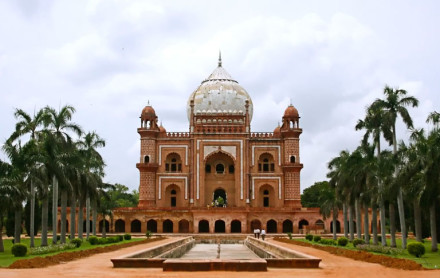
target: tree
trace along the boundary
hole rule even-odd
[[[13,201],[17,196],[21,196],[22,194],[19,187],[16,187],[16,177],[13,168],[11,164],[0,160],[0,201],[1,199],[0,206],[0,252],[4,252],[4,248],[2,235],[4,219],[5,215],[9,208],[13,206]]]
[[[408,106],[417,107],[418,105],[418,101],[415,97],[407,96],[407,92],[402,89],[394,89],[388,86],[385,86],[384,91],[385,99],[376,99],[372,105],[373,109],[377,109],[383,111],[384,116],[390,124],[392,135],[393,153],[395,154],[397,151],[396,122],[398,116],[400,116],[409,129],[413,126],[412,120],[406,107]],[[402,238],[402,247],[406,248],[407,240],[404,210],[402,188],[399,187],[397,199],[401,228]]]
[[[25,135],[29,135],[31,137],[27,144],[37,145],[37,136],[40,134],[41,130],[37,130],[41,127],[48,121],[48,116],[43,109],[40,110],[32,117],[21,109],[16,109],[14,116],[18,121],[16,124],[15,130],[8,140],[8,141],[12,142],[20,138]],[[32,173],[30,176],[30,229],[30,247],[34,247],[35,225],[35,193],[36,195],[35,183],[32,177]],[[36,158],[30,166],[29,169],[34,170],[38,167],[38,161]]]
[[[349,160],[351,155],[349,151],[341,151],[339,155],[331,160],[328,164],[329,171],[327,175],[330,185],[336,189],[336,193],[343,205],[344,206],[348,207],[349,219],[347,222],[347,216],[344,212],[344,234],[347,230],[346,224],[348,223],[350,235],[350,240],[354,240],[353,212],[353,208],[354,200],[352,188],[352,180],[349,171]]]
[[[311,186],[305,189],[304,190],[302,195],[301,196],[301,203],[303,207],[318,207],[320,206],[319,197],[322,191],[323,190],[328,186],[328,182],[324,181],[322,182],[317,182],[315,183]]]
[[[392,140],[392,135],[389,129],[390,124],[386,122],[388,118],[384,117],[383,111],[372,105],[367,108],[367,113],[364,120],[359,120],[354,129],[359,130],[365,129],[365,133],[363,139],[363,144],[367,143],[369,138],[371,137],[373,142],[373,146],[375,146],[377,151],[377,160],[380,160],[381,146],[380,142],[382,134],[388,141]],[[386,246],[386,233],[385,224],[386,216],[382,184],[380,180],[377,180],[378,186],[378,195],[377,197],[379,206],[381,223],[381,242],[382,246]],[[375,208],[376,202],[372,201],[373,217],[372,223],[373,229],[373,244],[377,244],[377,225],[375,225],[376,221],[375,222],[376,217]]]
[[[63,242],[65,238],[66,215],[65,214],[67,202],[65,201],[67,192],[73,189],[69,188],[69,183],[64,180],[64,175],[66,166],[63,162],[63,155],[66,154],[67,149],[72,149],[73,143],[70,133],[71,131],[79,137],[82,133],[81,127],[75,123],[71,122],[72,116],[75,111],[74,107],[66,105],[62,107],[59,111],[47,106],[45,109],[45,113],[47,113],[49,118],[47,122],[48,132],[48,136],[55,145],[55,157],[51,157],[57,162],[56,173],[52,171],[53,189],[53,213],[52,217],[53,235],[53,243],[56,244],[57,240],[57,225],[58,203],[58,187],[59,179],[63,179],[61,190],[62,200],[62,209],[61,221],[62,233],[61,238]]]
[[[83,175],[82,184],[84,192],[86,192],[85,196],[86,208],[86,221],[87,239],[89,235],[90,228],[89,227],[90,207],[91,199],[93,204],[99,199],[97,191],[102,183],[101,179],[104,175],[104,170],[105,164],[102,157],[97,150],[96,148],[105,147],[105,141],[95,132],[89,132],[83,136],[82,140],[78,141],[77,146],[82,157],[83,166],[82,173]],[[93,227],[96,227],[96,218],[93,216]],[[82,209],[80,204],[80,210]]]
[[[336,224],[339,210],[341,203],[337,197],[335,188],[331,186],[329,182],[325,181],[320,183],[324,185],[321,190],[318,199],[320,206],[319,205],[320,210],[320,214],[326,219],[332,214],[332,221],[333,239],[336,240],[337,238],[336,232],[337,228]]]

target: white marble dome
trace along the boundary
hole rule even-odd
[[[207,79],[203,80],[201,84],[189,97],[187,107],[188,120],[190,120],[191,112],[190,101],[194,99],[194,111],[222,111],[226,114],[238,113],[243,114],[246,110],[244,101],[249,100],[249,120],[252,120],[253,110],[253,106],[251,98],[244,88],[226,72],[222,66],[221,58],[220,56],[218,66]]]

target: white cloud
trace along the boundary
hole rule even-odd
[[[186,104],[189,95],[216,66],[218,49],[222,50],[224,68],[251,94],[254,105],[253,131],[272,131],[281,119],[284,110],[291,100],[299,111],[304,132],[301,138],[301,158],[305,168],[302,173],[302,189],[325,178],[327,162],[341,150],[355,148],[363,133],[354,131],[355,122],[364,116],[366,106],[382,95],[383,85],[399,86],[420,99],[419,109],[410,109],[416,126],[426,126],[424,122],[428,113],[439,108],[437,93],[440,89],[437,79],[440,41],[432,34],[440,20],[433,12],[439,4],[422,3],[415,8],[405,1],[387,4],[376,1],[355,5],[350,1],[314,4],[298,2],[291,3],[272,1],[223,1],[222,5],[213,7],[210,2],[192,1],[107,1],[97,0],[88,2],[54,1],[0,3],[0,16],[6,24],[0,25],[0,139],[4,140],[14,127],[13,108],[19,107],[29,111],[47,105],[56,107],[68,103],[78,108],[75,120],[87,130],[95,130],[107,140],[107,146],[103,152],[107,165],[107,177],[109,181],[127,184],[133,189],[138,187],[138,174],[135,164],[138,160],[138,136],[139,114],[149,99],[167,131],[187,131]],[[412,20],[406,21],[390,21],[390,14]],[[403,137],[407,134],[402,124],[399,124],[399,136]]]

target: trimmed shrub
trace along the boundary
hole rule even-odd
[[[348,243],[348,239],[345,237],[340,237],[339,239],[338,237],[337,244],[340,246],[346,246]]]
[[[356,248],[360,250],[364,250],[365,251],[379,253],[384,254],[395,255],[399,255],[403,254],[403,249],[398,248],[394,248],[385,246],[385,247],[380,245],[376,245],[359,244]]]
[[[365,244],[364,240],[362,239],[354,239],[352,242],[353,246],[355,247],[360,244]]]
[[[332,239],[327,239],[323,238],[319,241],[321,244],[328,245],[337,245],[337,242],[336,241]]]
[[[288,232],[287,235],[290,240],[292,240],[292,233]]]
[[[76,239],[72,239],[71,238],[70,243],[75,244],[75,245],[78,249],[81,245],[82,243],[82,240],[78,238],[74,238]]]
[[[14,244],[11,249],[12,254],[16,257],[24,257],[26,255],[27,251],[27,246],[23,244],[19,243],[15,244]]]
[[[30,248],[29,254],[32,255],[41,255],[56,252],[73,249],[77,248],[75,244],[71,242],[70,243],[64,244],[59,244],[46,246],[42,246],[33,248]]]
[[[118,236],[114,236],[112,237],[108,237],[107,239],[107,243],[118,243],[120,241]]]
[[[321,240],[321,236],[314,236],[313,239],[314,242],[320,242]]]
[[[88,240],[91,245],[95,245],[99,244],[98,242],[99,240],[97,236],[90,236]]]
[[[125,234],[124,235],[124,239],[127,240],[131,240],[131,234],[127,233]]]
[[[108,240],[108,238],[99,238],[98,240],[98,244],[101,245],[109,243]]]
[[[309,241],[312,241],[313,239],[313,235],[309,234],[306,234],[305,239]]]
[[[117,235],[117,236],[119,240],[119,241],[123,241],[124,239],[123,235]]]
[[[151,238],[152,234],[153,233],[149,230],[147,230],[146,235],[147,239]]]
[[[423,244],[419,242],[412,242],[407,245],[407,249],[410,254],[416,256],[414,257],[420,258],[421,256],[425,254],[425,248]]]

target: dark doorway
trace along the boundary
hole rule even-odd
[[[189,221],[187,220],[180,220],[179,223],[179,233],[189,233]]]
[[[209,233],[209,222],[206,220],[203,220],[199,221],[199,233]]]
[[[168,219],[163,222],[163,233],[173,233],[173,223],[172,221]]]
[[[254,233],[252,232],[256,229],[261,229],[261,222],[258,220],[252,220],[251,223],[251,230],[248,232]]]
[[[293,224],[291,220],[285,220],[283,223],[283,233],[292,233],[293,231]]]
[[[103,227],[103,221],[102,219],[99,223],[99,232],[102,233]],[[105,226],[106,232],[109,232],[109,223],[106,219],[105,221]]]
[[[91,220],[89,220],[90,225],[89,229],[89,233],[90,232],[94,231],[92,230],[93,228],[93,221]],[[87,232],[86,225],[86,220],[84,220],[83,223],[83,232],[85,233]]]
[[[125,233],[125,221],[121,219],[119,219],[115,221],[115,232],[118,233]]]
[[[269,220],[267,223],[267,233],[277,233],[277,222],[274,220]]]
[[[233,220],[231,223],[231,233],[241,233],[241,222],[237,220]]]
[[[151,218],[148,222],[147,220],[147,230],[153,233],[157,233],[157,221],[152,219]]]
[[[174,190],[171,190],[171,207],[176,207],[177,202],[176,195],[176,190],[172,189]]]
[[[341,233],[341,226],[339,221],[337,219],[336,221],[336,233]],[[333,221],[331,221],[330,228],[331,233],[333,233]]]
[[[303,219],[304,220],[299,221],[299,229],[306,229],[309,224],[308,221]]]
[[[216,199],[217,201],[220,196],[223,199],[224,203],[225,206],[227,203],[227,198],[225,190],[221,189],[218,189],[214,191],[214,198],[213,202],[215,203]],[[218,205],[221,206],[221,204]]]
[[[136,219],[131,222],[131,232],[135,232],[140,233],[141,231],[141,222],[138,220]]]
[[[263,193],[263,206],[265,207],[269,207],[269,190],[264,190]]]
[[[215,223],[215,233],[225,233],[225,222],[222,220],[217,220]]]

